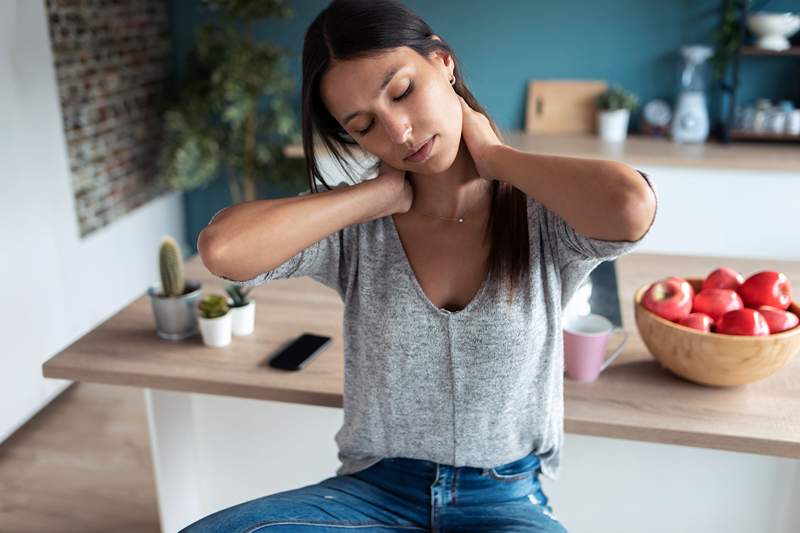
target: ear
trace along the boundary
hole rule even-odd
[[[448,77],[454,73],[454,63],[451,56],[444,50],[438,48],[431,52],[430,59],[438,68],[441,64],[447,71]],[[433,34],[430,39],[441,41],[438,35]]]

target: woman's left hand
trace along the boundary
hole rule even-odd
[[[460,95],[456,95],[460,100],[463,116],[462,136],[474,161],[475,166],[480,176],[487,180],[499,179],[494,173],[492,167],[492,161],[499,148],[504,146],[492,128],[488,119],[485,115],[472,109]]]

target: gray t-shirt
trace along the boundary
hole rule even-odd
[[[303,250],[273,270],[246,281],[233,281],[241,286],[253,286],[275,279],[308,276],[337,291],[343,301],[344,390],[343,395],[344,423],[335,436],[341,466],[336,470],[339,475],[354,473],[389,457],[417,458],[450,465],[488,468],[515,460],[533,451],[542,459],[542,474],[558,480],[563,439],[563,349],[562,312],[572,296],[596,266],[631,251],[640,242],[599,240],[580,235],[558,215],[528,195],[530,270],[527,287],[515,294],[509,305],[504,291],[487,291],[486,280],[472,301],[461,311],[438,309],[424,293],[410,265],[391,216],[345,227]],[[639,170],[657,196],[654,185],[647,175]]]

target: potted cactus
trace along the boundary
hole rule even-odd
[[[159,252],[159,264],[161,283],[157,283],[150,286],[147,292],[150,297],[151,305],[154,314],[157,332],[160,337],[166,340],[178,341],[197,334],[198,327],[194,307],[201,294],[201,284],[196,280],[185,280],[184,276],[182,256],[178,244],[170,235],[163,237]]]
[[[612,85],[609,89],[597,96],[595,101],[598,117],[599,134],[603,140],[611,142],[620,142],[626,139],[630,113],[638,107],[638,97],[632,93],[628,92],[618,85]]]
[[[209,294],[203,298],[197,306],[199,317],[199,323],[201,335],[204,343],[208,346],[221,347],[226,346],[231,343],[232,327],[231,313],[229,311],[229,307],[224,296],[216,294]]]
[[[245,289],[235,284],[228,284],[225,289],[230,297],[229,302],[232,318],[232,331],[233,335],[242,336],[251,334],[254,330],[255,314],[255,301],[249,298],[248,295],[252,287]]]

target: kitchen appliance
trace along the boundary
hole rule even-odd
[[[681,143],[692,143],[705,142],[709,132],[709,120],[706,102],[705,89],[706,60],[713,54],[713,48],[703,45],[687,45],[680,48],[683,60],[680,76],[680,92],[678,96],[671,128],[671,134],[673,141]]]

